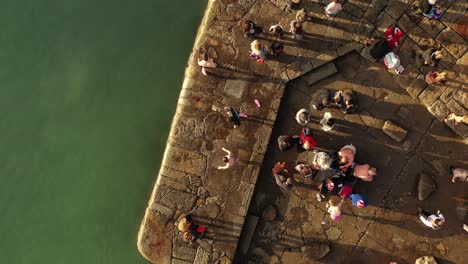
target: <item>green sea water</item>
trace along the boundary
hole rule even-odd
[[[0,228],[0,264],[42,264],[147,263],[139,254],[136,247],[136,235],[159,168],[168,132],[182,83],[185,65],[207,2],[202,0],[0,0]]]

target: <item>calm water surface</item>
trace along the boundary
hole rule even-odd
[[[182,82],[183,72],[206,4],[206,0],[40,0],[2,0],[0,8],[0,256],[0,264],[40,264],[147,263],[136,250],[136,234],[159,167],[173,113]]]

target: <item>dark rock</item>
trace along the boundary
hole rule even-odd
[[[416,260],[415,264],[437,264],[437,263],[434,258],[435,257],[429,256],[423,256],[425,257],[421,257]]]
[[[436,185],[434,181],[431,176],[430,176],[425,173],[421,173],[419,178],[418,187],[418,196],[419,200],[426,200],[436,189]]]
[[[268,205],[263,211],[262,216],[263,220],[268,221],[273,221],[275,220],[277,215],[277,211],[275,207],[272,205]]]
[[[305,259],[310,260],[317,260],[322,258],[326,256],[331,250],[329,245],[325,243],[316,242],[316,243],[309,244],[301,247],[301,251],[303,254]]]

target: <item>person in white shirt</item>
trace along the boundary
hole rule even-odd
[[[304,109],[300,109],[296,114],[295,118],[298,123],[302,126],[304,126],[304,127],[308,125],[310,120],[310,114],[309,110],[302,108]]]
[[[227,169],[233,166],[235,166],[234,165],[236,161],[236,157],[228,150],[223,147],[222,150],[226,152],[227,155],[223,157],[223,162],[226,164],[223,166],[218,166],[218,169]]]
[[[439,210],[438,210],[436,214],[432,214],[427,212],[420,208],[419,209],[419,217],[423,224],[435,230],[436,230],[442,227],[443,223],[445,222],[445,218],[444,217]]]
[[[342,5],[337,1],[339,0],[333,0],[332,2],[325,7],[325,13],[327,17],[330,17],[331,15],[335,15],[340,11],[342,10]]]
[[[198,65],[202,67],[202,72],[205,76],[208,74],[206,68],[216,68],[217,66],[216,62],[215,64],[213,60],[213,59],[207,57],[209,56],[205,53],[201,53],[198,59]]]

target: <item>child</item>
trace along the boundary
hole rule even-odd
[[[446,72],[440,72],[440,73],[436,71],[429,71],[431,72],[427,73],[425,78],[426,82],[430,85],[435,84],[445,84],[446,80]]]
[[[351,194],[349,198],[351,199],[353,205],[357,207],[358,208],[365,208],[368,204],[368,200],[363,196],[359,194]]]
[[[418,208],[419,212],[419,217],[423,224],[435,230],[440,229],[445,221],[445,219],[443,215],[442,215],[438,209],[437,213],[435,215],[427,212],[420,208]]]
[[[342,6],[341,5],[338,1],[339,0],[333,0],[332,2],[327,5],[324,9],[325,9],[325,13],[327,17],[333,16],[338,14],[338,12],[342,10]]]
[[[192,242],[196,241],[206,230],[206,227],[205,227],[201,225],[194,224],[192,220],[192,216],[189,214],[185,215],[182,215],[180,220],[178,226],[179,231],[183,232],[185,234],[183,236],[184,240]]]
[[[320,119],[321,129],[326,132],[327,132],[332,130],[334,126],[335,121],[330,112],[325,112],[323,115],[321,121]]]
[[[253,21],[249,20],[245,20],[243,24],[243,29],[244,35],[246,38],[253,37],[259,33],[260,33],[261,30]]]
[[[218,64],[214,63],[213,59],[209,58],[207,54],[205,53],[201,53],[198,59],[198,65],[202,67],[202,72],[206,77],[208,73],[206,69],[209,68],[216,68]]]
[[[302,24],[300,21],[296,20],[292,20],[290,24],[290,31],[292,34],[292,38],[299,40],[302,39],[303,33]]]
[[[222,150],[226,152],[227,154],[227,155],[223,157],[223,161],[225,164],[225,166],[218,166],[218,169],[227,169],[231,167],[235,164],[236,160],[235,156],[231,154],[231,152],[223,147]]]
[[[269,31],[277,37],[282,37],[283,33],[283,29],[281,25],[278,23],[279,24],[272,25],[269,29]]]
[[[336,196],[334,196],[330,198],[327,205],[327,212],[329,213],[332,220],[337,221],[341,220],[343,217],[341,209],[344,201],[343,197],[340,201]]]

